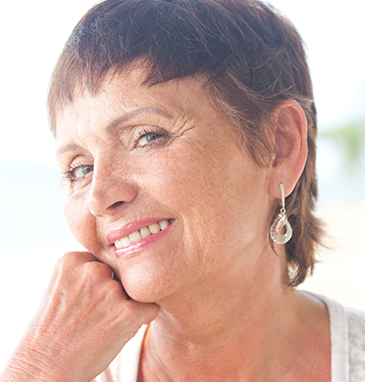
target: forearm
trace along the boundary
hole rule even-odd
[[[63,382],[70,381],[65,372],[58,367],[53,360],[48,360],[46,356],[41,351],[37,350],[33,347],[23,343],[21,343],[12,355],[5,368],[0,375],[0,382]]]
[[[27,329],[23,337],[4,370],[0,375],[0,382],[22,381],[33,382],[89,382],[105,370],[111,362],[142,325],[152,321],[158,315],[159,307],[155,304],[144,304],[128,299],[120,282],[111,277],[112,271],[110,267],[97,261],[89,252],[74,252],[66,255],[58,262],[38,312]]]

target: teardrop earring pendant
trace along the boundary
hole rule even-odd
[[[285,200],[284,185],[280,183],[281,197],[281,208],[280,212],[272,225],[270,229],[270,235],[273,241],[278,244],[285,244],[291,239],[292,235],[292,228],[288,220],[286,213],[285,204]],[[284,226],[286,231],[285,234],[280,234]]]

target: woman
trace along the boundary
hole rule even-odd
[[[315,158],[316,115],[310,79],[300,36],[287,20],[257,0],[107,0],[92,8],[74,30],[59,60],[52,79],[49,96],[50,121],[58,144],[57,156],[68,188],[65,212],[71,231],[88,252],[68,253],[58,262],[40,309],[1,376],[1,381],[264,381],[360,381],[365,379],[365,317],[362,313],[346,310],[332,300],[293,289],[313,270],[315,246],[321,241],[321,226],[313,214],[316,195]]]

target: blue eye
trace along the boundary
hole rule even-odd
[[[85,178],[89,173],[93,171],[93,166],[91,165],[84,165],[80,164],[80,165],[71,166],[71,169],[65,175],[66,180],[71,183],[72,183],[81,179]]]
[[[146,135],[142,137],[141,137],[137,143],[136,147],[142,147],[148,145],[156,140],[157,140],[162,137],[161,136],[160,134],[153,133],[151,134]]]
[[[167,137],[167,133],[164,129],[160,128],[156,129],[158,130],[144,130],[140,132],[134,140],[136,143],[136,148],[150,147],[156,144],[162,144]],[[160,142],[161,140],[162,138],[162,142]]]

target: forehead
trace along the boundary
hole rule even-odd
[[[144,110],[148,111],[159,110],[161,115],[170,116],[180,116],[185,115],[190,117],[212,112],[212,104],[204,85],[203,80],[190,77],[152,85],[145,84],[146,72],[142,69],[136,69],[108,76],[103,82],[97,92],[93,93],[87,89],[76,88],[72,102],[56,110],[55,117],[55,133],[57,140],[65,125],[71,124],[75,127],[82,121],[90,126],[99,123],[107,124],[112,122],[108,118],[114,119],[117,114],[123,119],[123,114],[130,117],[136,111]]]
[[[237,130],[227,121],[225,117],[214,108],[203,80],[190,77],[157,84],[152,86],[144,83],[145,72],[138,70],[127,73],[123,73],[107,78],[96,94],[86,91],[76,93],[73,102],[58,112],[56,128],[57,154],[58,158],[65,158],[65,153],[69,153],[81,147],[88,151],[97,147],[101,148],[106,142],[116,142],[117,136],[128,131],[135,126],[160,126],[175,134],[182,134],[198,126],[198,130],[201,138],[206,134],[222,139],[237,140]]]

